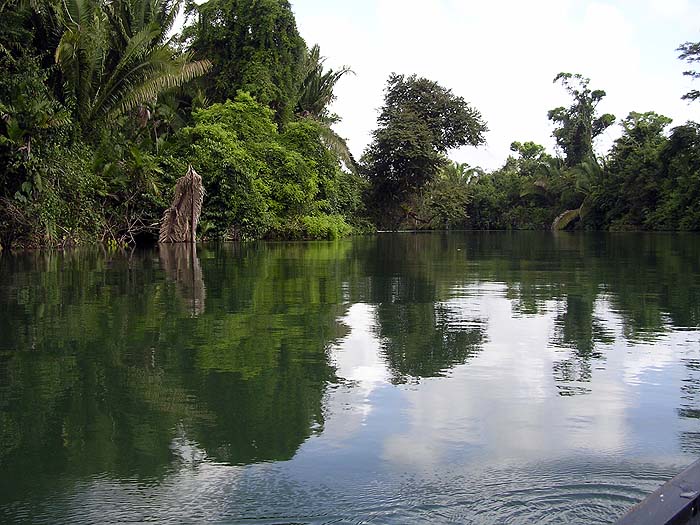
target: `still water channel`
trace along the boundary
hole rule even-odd
[[[182,246],[122,253],[91,250],[0,256],[0,521],[60,523],[133,522],[300,523],[608,523],[700,455],[700,236],[669,234],[434,233],[382,235],[330,242],[198,246],[196,254]]]

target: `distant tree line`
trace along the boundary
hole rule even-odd
[[[554,127],[553,134],[561,156],[552,156],[543,146],[530,142],[512,142],[512,153],[501,168],[490,172],[464,164],[455,163],[442,156],[440,169],[413,187],[411,198],[402,202],[411,210],[404,214],[401,228],[440,229],[447,228],[512,230],[569,229],[609,230],[700,230],[700,126],[692,121],[670,129],[671,119],[653,112],[632,112],[620,122],[622,133],[605,155],[599,157],[594,150],[594,140],[616,122],[614,115],[597,113],[596,106],[606,96],[604,91],[590,89],[588,79],[579,74],[559,73],[553,81],[561,83],[571,97],[571,106],[551,109],[547,114]],[[700,44],[681,45],[681,58],[694,62],[700,57]],[[390,171],[379,169],[373,175],[382,180]],[[682,98],[691,100],[698,98],[698,91],[691,91]],[[690,70],[687,74],[696,78],[699,74]],[[466,143],[478,145],[479,140]]]
[[[331,126],[341,118],[331,111],[335,87],[351,68],[328,69],[317,45],[309,47],[299,33],[288,0],[210,0],[202,4],[181,0],[4,0],[0,2],[0,227],[0,247],[64,246],[85,242],[103,242],[113,246],[153,241],[176,180],[192,165],[203,177],[206,193],[199,234],[200,239],[329,238],[371,230],[417,228],[530,229],[560,228],[698,230],[700,185],[698,124],[690,122],[669,130],[670,119],[652,112],[631,114],[621,122],[623,133],[606,155],[598,156],[593,149],[594,139],[615,122],[613,115],[597,115],[596,107],[606,92],[589,88],[588,78],[563,72],[556,77],[572,97],[571,105],[549,111],[560,156],[552,156],[537,144],[514,142],[504,167],[492,172],[448,161],[451,149],[483,144],[487,125],[478,110],[443,86],[422,77],[391,74],[372,142],[358,162]],[[679,48],[680,58],[692,64],[700,57],[700,44],[686,43]],[[180,32],[173,32],[174,21],[183,10],[188,20]],[[691,101],[700,97],[696,89],[683,97]]]

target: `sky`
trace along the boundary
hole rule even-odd
[[[347,140],[353,154],[359,158],[370,140],[383,99],[383,89],[390,73],[416,74],[433,80],[461,96],[482,113],[489,127],[486,146],[461,148],[450,153],[451,159],[492,170],[501,166],[509,154],[512,141],[535,141],[555,152],[547,110],[569,104],[564,87],[551,81],[561,71],[580,73],[591,79],[590,88],[606,90],[607,96],[599,105],[600,112],[614,113],[619,121],[633,111],[655,111],[672,118],[675,125],[700,118],[700,102],[691,105],[680,97],[692,88],[700,88],[700,83],[682,75],[689,65],[678,59],[677,47],[685,41],[700,41],[700,0],[487,0],[291,0],[299,30],[309,46],[318,43],[329,67],[350,66],[356,74],[344,77],[336,87],[337,99],[332,108],[343,119],[334,129]],[[597,151],[604,154],[621,131],[616,123],[597,140]]]

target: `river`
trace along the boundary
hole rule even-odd
[[[357,523],[609,523],[700,455],[700,235],[686,234],[453,233],[382,234],[330,242],[256,243],[166,247],[122,252],[96,249],[0,255],[0,521],[62,523],[137,522],[294,524]]]

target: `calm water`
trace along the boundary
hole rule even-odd
[[[0,521],[92,523],[96,522],[339,523],[609,523],[700,454],[700,235],[582,235],[531,233],[386,234],[331,243],[280,243],[199,247],[196,255],[182,246],[127,253],[80,251],[0,257]]]

